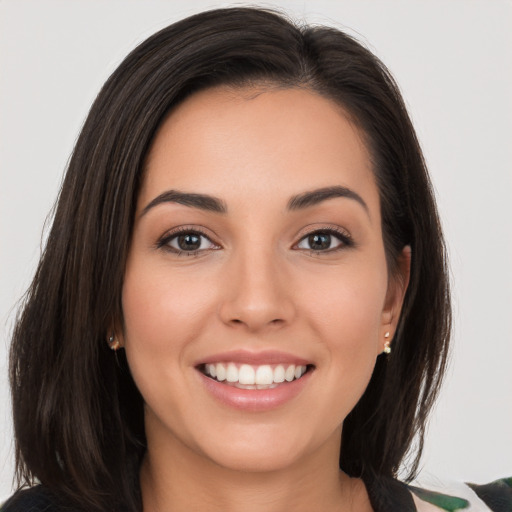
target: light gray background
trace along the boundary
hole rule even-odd
[[[432,420],[423,461],[423,474],[474,481],[485,481],[512,474],[512,338],[510,322],[512,315],[512,2],[495,0],[323,0],[288,1],[258,5],[283,7],[295,17],[347,29],[374,50],[390,68],[400,84],[418,132],[433,177],[451,255],[455,309],[454,353],[445,389]],[[13,446],[7,378],[7,349],[16,303],[28,285],[38,259],[45,217],[53,204],[66,163],[91,102],[109,74],[133,46],[166,24],[203,9],[234,4],[208,1],[114,0],[0,0],[0,486],[0,500],[11,493]]]

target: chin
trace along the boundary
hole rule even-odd
[[[231,449],[224,449],[222,454],[212,454],[211,460],[219,466],[228,470],[246,473],[264,473],[275,472],[290,468],[298,462],[300,455],[295,449],[287,449],[283,450],[283,447],[256,444],[252,446],[242,449],[235,450]]]
[[[311,454],[318,453],[319,447],[310,437],[306,436],[303,429],[280,428],[275,425],[271,428],[260,425],[256,432],[251,428],[243,432],[242,426],[235,430],[231,429],[221,438],[214,440],[202,439],[203,447],[198,449],[217,465],[230,470],[242,472],[276,472],[291,468],[305,461]],[[329,439],[341,439],[337,432]],[[326,445],[331,446],[330,441]],[[340,443],[336,443],[336,448]]]

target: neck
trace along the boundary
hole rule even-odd
[[[319,510],[333,512],[338,511],[371,511],[365,487],[360,480],[350,478],[338,469],[339,441],[333,439],[308,456],[303,457],[287,467],[268,471],[248,471],[223,467],[203,455],[192,450],[175,439],[165,446],[154,446],[148,441],[148,450],[142,466],[140,476],[144,512],[182,512],[196,510],[235,512],[243,508],[244,512],[278,512]]]

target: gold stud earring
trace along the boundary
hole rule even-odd
[[[121,347],[119,340],[115,339],[115,338],[114,334],[113,334],[109,336],[108,343],[111,350],[116,351]]]
[[[383,348],[384,353],[389,354],[391,353],[390,340],[389,341],[390,334],[391,333],[387,332],[384,334],[384,338],[386,339],[384,346],[384,350]]]

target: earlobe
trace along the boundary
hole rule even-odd
[[[120,339],[117,339],[114,332],[113,332],[109,335],[108,340],[108,344],[110,349],[114,351],[117,351],[120,347],[121,349],[121,344],[119,340]]]
[[[383,350],[388,354],[390,350],[390,344],[397,326],[410,277],[411,259],[412,253],[411,248],[408,244],[402,250],[397,259],[397,267],[394,275],[390,276],[386,298],[385,306],[383,311],[382,326],[384,343]]]
[[[116,351],[119,349],[124,347],[124,342],[122,334],[121,335],[122,331],[114,322],[110,328],[107,331],[106,337],[108,346],[111,350]]]
[[[383,352],[387,354],[390,354],[391,352],[391,348],[390,343],[391,345],[390,333],[388,330],[384,335],[385,342],[384,345]]]

